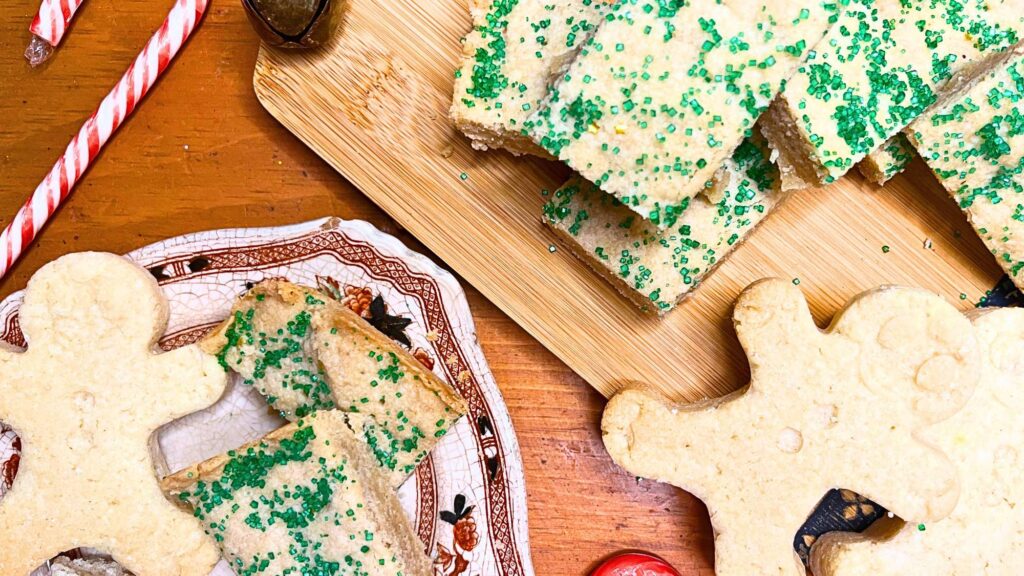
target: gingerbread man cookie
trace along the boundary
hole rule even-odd
[[[0,419],[13,427],[22,439],[23,454],[13,486],[0,503],[0,576],[24,576],[60,552],[86,545],[104,551],[133,573],[145,576],[206,576],[219,559],[215,545],[206,538],[198,521],[172,504],[161,491],[150,453],[150,438],[159,426],[214,403],[223,392],[227,377],[215,359],[191,345],[165,354],[155,354],[156,341],[168,324],[168,307],[153,277],[127,260],[111,254],[84,253],[65,256],[42,268],[30,281],[19,316],[29,347],[23,354],[0,350]]]
[[[983,350],[982,376],[976,391],[966,406],[952,418],[925,431],[925,438],[932,439],[958,466],[961,482],[961,496],[954,511],[947,519],[931,524],[908,522],[890,539],[882,541],[867,540],[859,535],[840,533],[826,534],[812,548],[811,563],[817,576],[873,576],[919,574],[934,576],[1011,575],[1020,573],[1024,560],[1024,422],[1020,416],[1024,409],[1024,309],[1001,309],[985,313],[975,321],[979,342]]]
[[[887,288],[867,293],[850,302],[825,333],[817,328],[799,290],[788,281],[768,280],[751,285],[737,300],[733,321],[752,368],[749,388],[724,398],[678,409],[641,390],[622,391],[606,405],[602,425],[605,446],[613,459],[632,474],[670,483],[699,496],[708,506],[716,536],[716,573],[724,576],[748,576],[752,574],[804,575],[804,569],[793,548],[794,535],[828,489],[840,487],[854,490],[906,517],[933,520],[949,515],[959,494],[955,467],[940,451],[918,439],[917,429],[950,416],[967,401],[978,380],[977,350],[970,322],[940,297],[913,289]],[[882,454],[869,461],[865,454]]]

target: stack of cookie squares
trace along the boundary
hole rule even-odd
[[[431,561],[403,513],[396,491],[467,408],[463,398],[416,359],[342,303],[317,290],[276,279],[259,283],[236,302],[230,317],[200,344],[202,348],[264,397],[290,424],[251,444],[172,475],[163,486],[179,503],[190,508],[238,574],[304,574],[431,575]]]
[[[1018,0],[906,2],[891,0],[733,2],[728,0],[496,0],[472,3],[473,28],[464,40],[462,65],[457,69],[451,117],[478,149],[493,148],[557,158],[578,173],[549,197],[542,217],[564,244],[644,311],[663,315],[684,299],[794,191],[828,185],[856,166],[879,183],[898,173],[913,155],[911,123],[931,107],[1000,66],[1024,29],[1024,11]]]

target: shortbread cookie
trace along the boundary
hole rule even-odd
[[[870,153],[858,163],[858,170],[869,180],[879,186],[886,184],[889,180],[904,170],[909,163],[916,155],[913,147],[904,133],[900,132],[888,140],[880,147]]]
[[[343,305],[319,291],[275,279],[259,283],[234,305],[230,318],[200,344],[206,350],[217,354],[224,367],[240,374],[246,384],[254,386],[285,418],[294,421],[323,408],[368,414],[377,424],[367,438],[380,464],[390,472],[392,485],[399,486],[459,417],[468,410],[463,398],[411,355]]]
[[[364,420],[363,416],[335,411],[320,411],[276,431],[261,440],[175,474],[164,481],[164,488],[181,502],[186,503],[218,543],[236,574],[347,574],[369,576],[430,576],[431,562],[412,529],[386,474],[375,465],[368,447],[349,426],[348,418]]]
[[[0,502],[0,576],[25,576],[61,552],[83,546],[100,549],[135,574],[150,576],[206,576],[218,560],[217,551],[196,520],[174,506],[161,491],[150,452],[150,439],[157,427],[214,403],[223,392],[227,380],[216,359],[191,346],[156,355],[156,341],[167,326],[168,305],[152,276],[122,257],[98,252],[67,255],[44,267],[31,278],[19,316],[29,347],[23,354],[0,351],[0,419],[12,426],[22,439],[24,455],[12,488]]]
[[[772,105],[761,128],[779,155],[780,168],[785,176],[794,171],[803,182],[828,184],[839,178],[868,154],[887,141],[942,97],[954,75],[981,73],[988,67],[987,58],[1014,45],[1024,31],[1024,11],[1018,0],[931,0],[927,2],[905,2],[870,0],[853,0],[842,4],[839,19],[786,84],[785,91]]]
[[[463,63],[456,73],[453,102],[450,115],[456,126],[471,139],[475,149],[504,148],[516,154],[526,153],[547,156],[546,152],[522,133],[524,121],[537,110],[553,81],[564,71],[583,45],[598,28],[612,0],[474,0],[469,3],[474,27],[463,41]]]
[[[835,533],[823,536],[812,549],[812,566],[816,576],[874,576],[920,574],[931,576],[1009,576],[1020,574],[1024,559],[1024,464],[1020,455],[1024,447],[1024,421],[1019,417],[1024,409],[1024,310],[1006,308],[985,313],[975,321],[983,362],[982,376],[975,393],[965,407],[950,419],[925,432],[925,437],[934,441],[958,466],[962,486],[959,500],[953,514],[939,522],[926,524],[910,521],[891,540],[872,542],[847,533]]]
[[[716,536],[716,573],[720,576],[767,574],[803,576],[804,569],[793,548],[793,537],[828,489],[842,487],[857,492],[905,517],[934,521],[950,514],[958,495],[956,468],[943,454],[917,437],[919,428],[949,417],[967,401],[980,375],[978,353],[971,323],[941,297],[911,288],[882,288],[853,299],[824,333],[816,327],[799,289],[786,280],[765,280],[751,286],[738,298],[733,321],[751,366],[750,387],[729,396],[686,407],[674,407],[641,390],[622,391],[606,405],[602,425],[605,446],[613,459],[632,474],[667,482],[693,493],[707,504]],[[887,456],[869,462],[856,456],[881,449]]]
[[[645,0],[619,2],[552,91],[543,108],[526,125],[536,142],[604,190],[616,195],[623,203],[660,227],[673,226],[685,207],[685,201],[703,191],[745,136],[749,136],[758,116],[765,110],[785,81],[826,31],[835,13],[835,2],[782,0],[663,2]]]
[[[1018,287],[1024,287],[1024,162],[1024,44],[1013,49],[1004,64],[946,100],[912,125],[909,135],[920,154],[942,184],[958,203],[985,244]]]
[[[777,171],[758,144],[746,140],[725,164],[726,173],[716,188],[691,199],[676,223],[666,230],[659,229],[589,182],[577,176],[555,192],[544,208],[545,220],[570,250],[614,285],[616,289],[644,311],[665,314],[694,290],[700,282],[725,260],[782,200]]]

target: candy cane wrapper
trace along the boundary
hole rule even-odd
[[[208,0],[177,0],[167,18],[134,61],[117,84],[103,100],[96,111],[86,121],[48,174],[0,235],[0,279],[4,276],[71,191],[76,183],[111,136],[130,114],[154,84],[198,24],[207,8]]]

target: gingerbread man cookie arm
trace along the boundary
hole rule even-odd
[[[158,395],[161,411],[156,414],[159,422],[165,423],[205,408],[216,402],[222,395],[227,384],[227,375],[214,356],[205,353],[196,345],[190,345],[156,356],[154,367],[158,374],[152,382],[155,388],[153,392]],[[166,381],[173,380],[185,384],[171,394],[158,384],[161,380]]]
[[[9,378],[14,374],[17,369],[17,360],[20,355],[0,340],[0,373],[8,376],[0,379],[0,422],[4,422],[13,427],[15,423],[8,421],[12,416],[9,406],[11,396],[17,393],[18,388],[15,384],[17,378]]]
[[[700,497],[704,495],[701,488],[706,480],[715,477],[717,469],[715,463],[706,457],[704,444],[687,442],[688,435],[699,430],[701,434],[711,433],[719,428],[720,422],[715,411],[704,412],[699,410],[729,402],[734,395],[684,408],[676,408],[650,393],[639,389],[628,389],[619,393],[608,402],[602,418],[603,443],[614,461],[632,474],[682,487]],[[671,453],[677,455],[666,461],[664,456]]]

